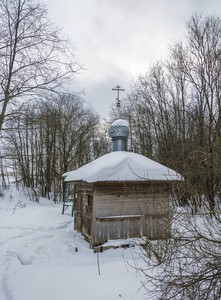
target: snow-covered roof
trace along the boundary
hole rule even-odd
[[[63,176],[66,182],[75,181],[82,181],[90,183],[94,182],[113,181],[146,181],[150,180],[165,181],[178,181],[182,180],[181,175],[170,169],[148,158],[138,154],[124,151],[116,151],[105,155],[89,163],[74,171],[66,172]]]

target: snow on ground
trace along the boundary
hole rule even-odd
[[[131,248],[110,249],[98,254],[94,253],[89,243],[85,241],[81,234],[73,229],[73,219],[70,212],[66,211],[64,215],[61,214],[62,208],[61,204],[56,205],[51,201],[41,198],[39,204],[32,202],[25,198],[23,190],[12,189],[4,192],[5,196],[0,198],[0,300],[76,300],[113,300],[117,299],[132,300],[145,299],[145,291],[141,283],[145,281],[144,275],[133,266],[145,264],[140,257],[140,250],[138,246]],[[98,272],[98,260],[100,268],[100,276]]]

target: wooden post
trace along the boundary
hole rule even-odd
[[[63,186],[64,191],[63,196],[63,205],[62,214],[64,214],[65,202],[66,201],[67,189],[68,183],[67,182],[65,183],[64,181]]]

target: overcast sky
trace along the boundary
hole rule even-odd
[[[136,79],[138,75],[143,74],[149,69],[150,65],[158,60],[168,56],[168,46],[172,43],[184,37],[186,33],[186,27],[185,22],[188,21],[192,14],[197,11],[207,14],[221,15],[221,0],[39,0],[43,3],[47,5],[50,19],[63,29],[64,33],[68,36],[76,50],[75,51],[76,57],[80,64],[84,65],[85,69],[82,74],[77,76],[73,83],[73,90],[78,91],[85,89],[85,94],[84,98],[102,117],[107,117],[111,105],[116,102],[116,92],[110,90],[118,84],[127,91],[121,93],[120,98],[123,98],[130,90],[130,86],[132,79]]]

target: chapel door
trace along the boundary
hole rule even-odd
[[[82,231],[82,199],[83,201],[82,197],[82,193],[77,193],[76,206],[76,229],[80,231]]]

